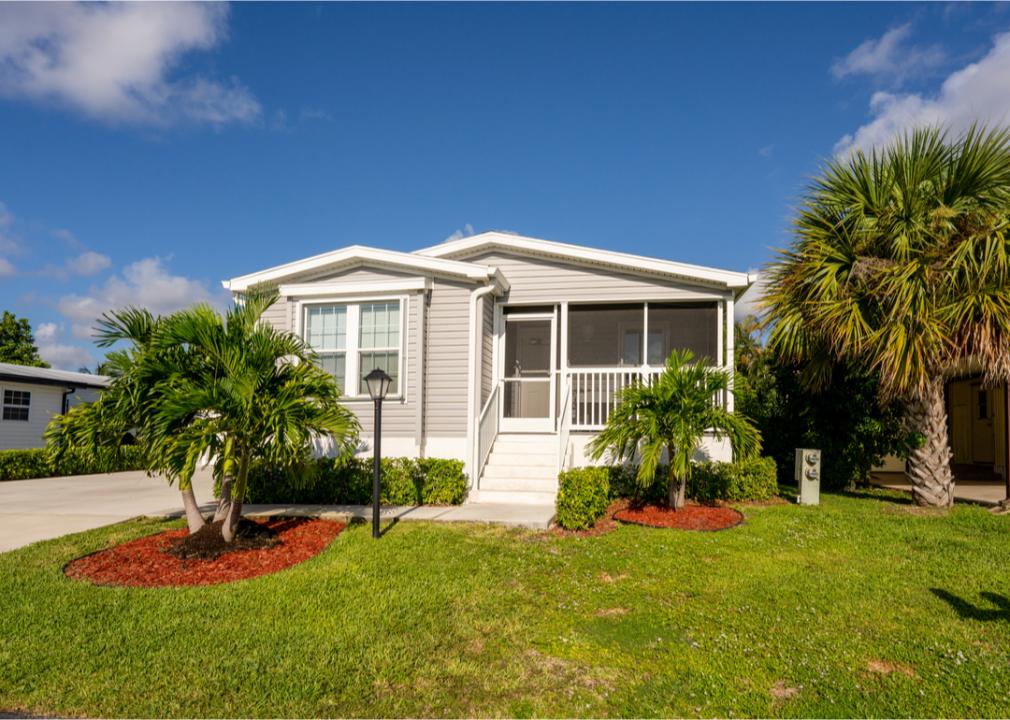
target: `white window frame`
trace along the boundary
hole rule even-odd
[[[407,373],[409,344],[407,334],[409,326],[409,314],[411,307],[409,295],[398,294],[392,295],[336,296],[315,298],[297,301],[298,334],[304,341],[306,337],[305,326],[307,308],[317,306],[345,306],[347,310],[347,338],[345,352],[345,385],[341,399],[347,403],[372,403],[367,393],[360,393],[360,353],[365,352],[375,352],[392,351],[394,348],[360,348],[360,309],[362,304],[399,302],[400,312],[400,325],[398,355],[398,393],[387,396],[386,400],[402,401],[406,402],[408,398],[408,382]]]
[[[32,391],[16,388],[4,387],[0,387],[0,422],[31,423],[32,403]],[[8,406],[4,399],[6,392],[19,392],[28,394],[28,416],[23,420],[3,417],[3,410]],[[10,405],[11,408],[23,408],[23,405]]]

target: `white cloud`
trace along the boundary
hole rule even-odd
[[[221,307],[228,301],[223,291],[213,292],[202,282],[170,273],[164,266],[164,261],[156,256],[135,262],[125,267],[121,275],[114,275],[101,285],[93,287],[86,295],[71,294],[61,297],[57,304],[58,311],[71,322],[72,335],[81,338],[91,338],[96,319],[106,311],[120,309],[130,306],[144,307],[157,314],[166,314],[200,302],[206,302],[216,307]]]
[[[11,262],[0,256],[0,277],[9,277],[16,274],[16,268]]]
[[[163,3],[0,3],[0,95],[46,102],[57,102],[80,110],[91,117],[105,121],[163,125],[183,121],[204,122],[215,125],[256,119],[260,113],[260,103],[235,78],[223,83],[198,76],[177,76],[180,60],[189,52],[210,50],[225,38],[227,7],[219,4]]]
[[[911,46],[907,42],[911,34],[911,24],[908,23],[885,32],[880,38],[866,40],[844,57],[835,61],[831,68],[832,74],[839,79],[856,75],[867,75],[884,81],[897,86],[910,77],[935,68],[942,64],[946,58],[944,51],[939,46],[919,47]]]
[[[458,229],[445,238],[443,242],[448,242],[471,236],[474,234],[474,228],[470,223],[466,223],[462,229]]]
[[[108,256],[92,251],[87,251],[68,261],[66,265],[67,271],[73,274],[83,276],[92,276],[110,267],[112,263]]]
[[[974,122],[990,125],[1001,125],[1010,120],[1010,32],[995,36],[993,47],[983,58],[949,75],[934,95],[910,93],[900,94],[878,92],[873,95],[870,102],[871,121],[852,133],[844,136],[835,145],[835,153],[842,153],[858,148],[864,149],[885,144],[904,131],[915,127],[941,125],[948,127],[955,133],[965,130]]]
[[[90,365],[92,361],[92,355],[87,348],[78,345],[68,344],[61,341],[64,326],[51,322],[46,322],[38,325],[34,332],[34,336],[38,347],[40,356],[54,367],[61,369],[75,370]]]
[[[771,158],[774,152],[774,145],[769,144],[758,149],[758,155],[765,158]]]
[[[751,315],[756,315],[758,312],[758,304],[763,296],[765,290],[766,282],[764,274],[758,274],[757,280],[737,300],[734,305],[734,321],[738,322]],[[756,271],[751,270],[752,273]]]

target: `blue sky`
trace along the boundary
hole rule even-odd
[[[740,270],[759,268],[787,240],[790,209],[822,159],[851,148],[882,143],[905,126],[942,121],[958,129],[977,117],[993,123],[1010,119],[1010,12],[1002,5],[836,4],[499,4],[257,5],[0,5],[0,307],[31,319],[45,358],[71,370],[98,357],[86,335],[97,313],[134,302],[165,312],[199,299],[223,304],[222,279],[353,243],[408,250],[436,243],[455,233],[493,229]]]

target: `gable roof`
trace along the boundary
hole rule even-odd
[[[574,261],[580,263],[607,267],[635,274],[659,275],[742,290],[750,286],[757,279],[755,274],[725,270],[624,253],[593,248],[496,231],[491,231],[459,239],[446,241],[437,245],[415,251],[416,255],[434,258],[446,258],[493,249]]]
[[[500,286],[507,289],[508,283],[496,268],[479,264],[357,245],[343,248],[223,281],[223,287],[237,293],[261,283],[274,282],[315,270],[334,269],[364,265],[414,270],[478,282],[496,280]]]
[[[12,382],[17,382],[65,386],[105,388],[110,384],[111,378],[106,376],[36,367],[4,363],[0,363],[0,380],[6,380]]]

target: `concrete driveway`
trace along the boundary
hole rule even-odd
[[[160,516],[181,514],[182,506],[179,491],[160,477],[148,477],[145,473],[137,471],[117,473],[0,482],[0,553],[35,542],[116,523],[140,516]],[[211,503],[213,480],[210,472],[199,472],[193,481],[197,500],[202,504]]]

